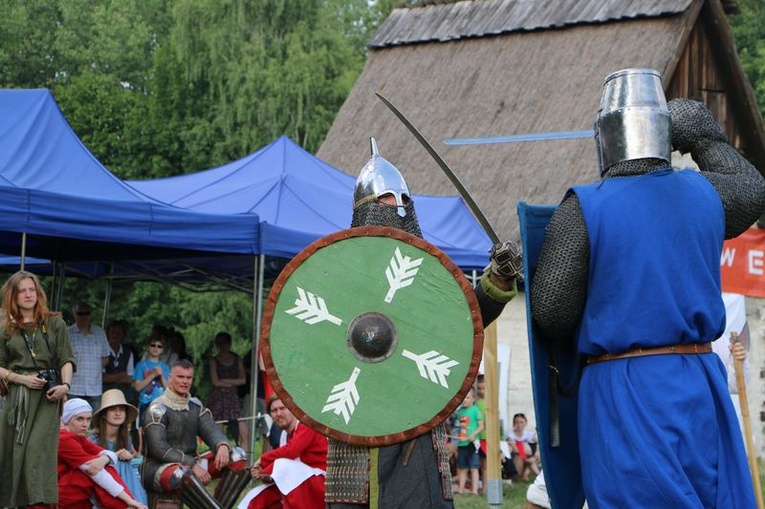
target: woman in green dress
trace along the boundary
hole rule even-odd
[[[0,507],[48,507],[58,502],[57,473],[57,458],[61,404],[68,391],[75,365],[74,357],[64,322],[59,313],[53,313],[48,310],[46,296],[37,277],[30,272],[20,271],[11,276],[2,287],[2,308],[0,312],[0,380],[5,381],[8,391],[4,408],[0,414],[0,470],[5,478],[0,484]]]

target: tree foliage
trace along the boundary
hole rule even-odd
[[[99,160],[121,178],[151,178],[198,171],[245,156],[285,134],[309,151],[317,151],[336,113],[363,66],[366,42],[374,16],[366,0],[125,0],[117,3],[109,0],[19,0],[0,3],[0,87],[50,88],[75,131]]]
[[[735,38],[738,53],[745,71],[754,89],[757,101],[761,114],[765,114],[765,2],[761,0],[737,0],[741,11],[739,15],[731,16],[730,19]]]

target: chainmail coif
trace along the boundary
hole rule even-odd
[[[415,210],[413,201],[409,201],[404,205],[405,214],[404,218],[398,215],[398,209],[393,206],[381,204],[373,200],[362,204],[354,208],[352,222],[352,227],[363,226],[387,226],[396,228],[418,237],[423,238]]]
[[[563,341],[573,336],[585,306],[589,273],[589,257],[590,249],[587,230],[576,194],[569,192],[547,226],[546,236],[530,291],[533,318],[547,340]],[[720,196],[725,214],[725,238],[731,238],[740,234],[752,225],[765,210],[765,180],[755,168],[727,142],[724,132],[703,103],[686,99],[676,99],[668,103],[672,125],[671,135],[673,149],[689,153]],[[640,175],[668,166],[667,162],[660,159],[639,159],[616,164],[605,171],[604,178],[616,178]]]

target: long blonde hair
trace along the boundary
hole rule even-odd
[[[51,314],[47,306],[47,297],[37,276],[31,272],[23,271],[18,271],[9,277],[2,287],[2,309],[0,313],[0,328],[5,334],[7,340],[16,330],[20,330],[23,325],[23,318],[17,302],[19,284],[25,279],[31,279],[34,283],[37,295],[37,300],[33,313],[33,323],[40,323],[47,318]]]

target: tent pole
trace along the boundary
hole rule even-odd
[[[49,306],[51,310],[55,310],[54,304],[56,288],[58,283],[58,263],[55,261],[51,261],[52,272],[50,286],[50,291]]]
[[[60,274],[60,276],[56,277],[56,285],[54,289],[54,298],[53,303],[54,305],[51,309],[61,310],[61,305],[65,275],[66,263],[60,263],[58,271]]]
[[[262,416],[258,415],[257,395],[259,379],[259,355],[260,329],[262,314],[262,301],[264,289],[264,277],[265,255],[261,254],[254,258],[253,299],[253,336],[250,361],[251,381],[250,394],[252,411],[255,418],[250,420],[250,442],[249,446],[248,457],[252,458],[254,451],[254,447]]]
[[[20,270],[23,271],[25,270],[25,266],[26,246],[27,236],[26,232],[22,232],[20,260]]]
[[[112,290],[113,281],[114,265],[110,263],[109,268],[109,277],[107,281],[107,285],[104,300],[102,316],[102,320],[101,327],[105,328],[106,321],[108,314],[109,309]]]

